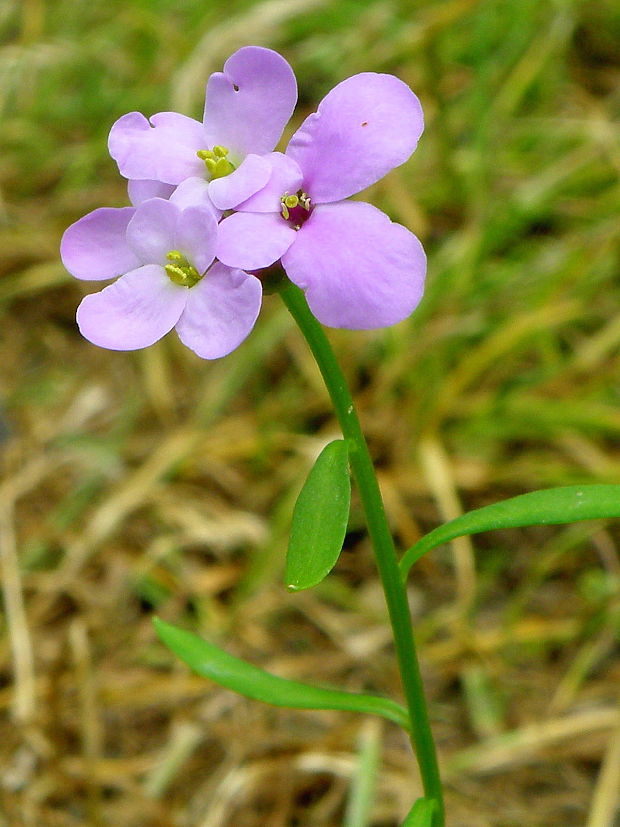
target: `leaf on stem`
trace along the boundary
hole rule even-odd
[[[436,800],[427,798],[421,798],[416,801],[403,823],[402,827],[432,827],[433,823],[433,817],[436,810]]]
[[[167,623],[158,618],[154,618],[155,629],[161,641],[175,654],[201,676],[208,678],[220,685],[247,697],[277,706],[302,709],[325,709],[342,710],[377,715],[385,718],[408,730],[409,722],[407,711],[401,706],[388,698],[317,687],[278,677],[223,651],[211,643],[191,633]]]
[[[348,446],[345,440],[339,439],[327,444],[316,460],[300,493],[293,512],[285,575],[287,587],[295,591],[311,588],[323,580],[338,560],[345,537],[349,516],[351,489],[348,464]]]
[[[435,529],[421,539],[404,554],[400,562],[401,574],[406,577],[412,565],[428,551],[458,537],[498,529],[550,524],[561,524],[592,519],[620,517],[620,484],[594,484],[581,486],[568,486],[531,492],[469,512]]]

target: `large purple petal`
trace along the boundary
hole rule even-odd
[[[304,188],[315,204],[338,201],[358,192],[377,181],[393,168],[405,162],[414,150],[423,130],[423,114],[419,100],[404,82],[391,75],[371,73],[362,73],[349,78],[332,89],[319,105],[317,112],[306,119],[290,141],[286,154],[296,161],[304,172]]]
[[[174,235],[174,249],[180,251],[200,273],[204,273],[213,261],[215,255],[217,232],[217,221],[208,207],[190,207],[178,213]]]
[[[229,175],[213,180],[209,186],[209,195],[216,207],[222,210],[232,209],[261,189],[268,182],[271,172],[271,166],[268,159],[251,153],[244,160],[238,168]]]
[[[204,162],[196,156],[197,151],[208,148],[204,128],[198,121],[174,112],[159,113],[148,120],[140,112],[132,112],[120,118],[112,127],[108,142],[109,153],[117,162],[121,174],[130,179],[147,179],[177,185],[187,177],[205,175]]]
[[[132,350],[150,346],[173,328],[184,309],[188,293],[187,288],[173,284],[168,278],[163,268],[156,265],[146,265],[130,272],[99,292],[85,297],[78,308],[77,323],[83,336],[98,346],[114,350]]]
[[[294,241],[297,232],[289,226],[279,214],[251,213],[236,212],[219,223],[216,256],[221,262],[231,267],[249,270],[254,270],[266,267],[278,260]]]
[[[136,207],[148,199],[156,197],[167,199],[171,196],[174,190],[174,186],[169,184],[165,184],[159,181],[138,179],[138,180],[128,180],[128,193],[131,203]]]
[[[134,215],[127,228],[127,242],[139,258],[141,263],[165,265],[167,253],[175,248],[175,230],[181,210],[171,201],[158,198],[153,198],[140,205],[136,210]]]
[[[310,308],[319,321],[328,326],[355,329],[369,329],[387,326],[405,319],[415,308],[422,297],[426,266],[426,258],[419,240],[403,226],[391,222],[387,216],[372,205],[362,202],[342,202],[316,207],[309,219],[298,232],[295,242],[282,258],[282,263],[290,279],[305,291]]]
[[[262,286],[258,279],[240,270],[231,269],[217,262],[197,285],[189,289],[186,307],[175,328],[182,342],[202,358],[213,359],[223,357],[233,350],[245,339],[252,329],[260,310],[262,295]]]
[[[255,46],[248,46],[240,49],[227,60],[222,73],[214,73],[208,80],[204,117],[204,123],[211,145],[223,145],[229,148],[233,157],[243,157],[249,153],[264,154],[273,150],[281,136],[282,132],[292,113],[297,99],[297,85],[292,69],[284,58],[272,50]]]
[[[270,162],[271,174],[266,185],[247,200],[237,206],[237,210],[252,212],[271,212],[275,213],[281,211],[281,197],[285,194],[295,194],[301,187],[303,175],[298,165],[294,160],[279,152],[275,152],[263,157]]]
[[[109,279],[125,273],[139,266],[141,262],[126,241],[126,229],[136,211],[132,206],[124,208],[102,208],[94,210],[70,226],[63,235],[60,250],[63,263],[67,270],[77,279],[96,280]]]

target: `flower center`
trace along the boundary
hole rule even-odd
[[[300,189],[296,194],[290,194],[286,193],[280,198],[281,206],[281,214],[284,219],[292,225],[295,229],[299,229],[308,218],[312,208],[311,201],[308,195]]]
[[[235,165],[226,157],[229,153],[229,148],[219,145],[215,145],[212,150],[205,149],[196,151],[197,156],[203,160],[212,180],[218,178],[224,177],[235,171]]]
[[[167,253],[166,257],[169,263],[164,266],[165,271],[172,282],[181,286],[192,287],[200,281],[203,277],[189,262],[185,256],[179,250],[172,250]]]

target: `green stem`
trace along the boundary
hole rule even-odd
[[[433,827],[444,827],[444,811],[442,789],[437,760],[414,641],[406,589],[400,574],[397,557],[374,468],[346,381],[322,327],[311,313],[302,292],[292,284],[288,284],[279,292],[305,338],[317,362],[332,400],[344,437],[350,441],[350,463],[360,494],[392,625],[397,657],[411,722],[411,740],[417,759],[426,798],[436,799],[438,805]]]

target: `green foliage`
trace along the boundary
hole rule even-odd
[[[412,565],[428,551],[455,538],[497,529],[550,524],[561,524],[584,520],[620,517],[620,485],[590,485],[586,486],[572,486],[531,492],[469,512],[435,529],[420,540],[404,554],[400,564],[402,575],[406,576]]]
[[[209,642],[155,617],[154,622],[157,633],[164,644],[198,674],[247,697],[277,706],[302,709],[320,709],[343,710],[381,716],[407,729],[409,725],[406,711],[392,700],[373,696],[317,687],[277,677],[223,651]]]
[[[349,515],[351,489],[348,464],[348,448],[346,440],[334,440],[323,449],[312,468],[296,502],[293,514],[286,566],[285,581],[289,589],[296,591],[309,588],[319,583],[331,570],[337,561],[341,551],[346,532]]]
[[[420,798],[415,803],[403,823],[402,827],[432,827],[434,814],[436,809],[436,801],[426,798]]]

